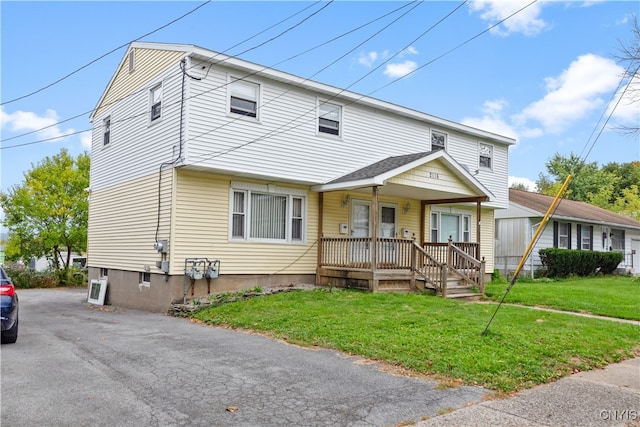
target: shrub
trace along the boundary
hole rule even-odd
[[[542,264],[546,267],[549,277],[567,277],[571,275],[584,276],[590,276],[598,273],[605,274],[612,274],[624,257],[618,252],[604,252],[581,250],[574,250],[554,248],[546,248],[539,251]]]
[[[5,267],[5,272],[10,276],[15,287],[23,289],[36,288],[53,288],[58,286],[58,278],[55,272],[49,271],[40,272],[30,269],[24,269],[8,267]]]

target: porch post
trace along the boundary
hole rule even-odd
[[[316,285],[320,285],[320,269],[322,264],[323,254],[323,244],[322,240],[323,234],[323,197],[324,193],[320,192],[318,196],[318,218],[317,233],[318,231],[317,240],[318,247],[317,250],[317,257],[316,280]]]
[[[476,239],[478,243],[478,251],[476,255],[476,259],[479,260],[481,259],[480,251],[481,243],[481,201],[479,200],[475,203],[477,203],[477,237]]]
[[[378,280],[376,276],[377,264],[377,253],[378,223],[378,187],[374,186],[372,189],[372,196],[371,219],[372,235],[371,252],[371,262],[372,278],[370,282],[370,289],[373,293],[378,291]]]

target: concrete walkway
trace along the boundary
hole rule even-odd
[[[554,382],[523,391],[508,399],[482,402],[456,411],[420,422],[416,425],[421,427],[442,426],[479,426],[504,427],[577,426],[583,427],[598,426],[640,426],[640,358],[635,358],[600,369],[579,373]]]

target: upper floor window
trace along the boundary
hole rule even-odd
[[[342,110],[341,106],[335,104],[325,103],[320,103],[318,110],[318,132],[340,136],[340,126]]]
[[[110,135],[111,119],[112,118],[108,117],[104,119],[103,124],[103,146],[109,145],[110,141]]]
[[[161,117],[162,88],[162,86],[158,85],[151,89],[150,94],[150,99],[151,111],[150,120],[153,121]]]
[[[306,198],[301,190],[289,189],[267,185],[232,183],[231,201],[230,236],[233,240],[298,242],[304,241],[305,206]]]
[[[259,85],[249,82],[241,80],[233,80],[229,86],[229,112],[255,118],[257,117],[257,108],[259,89]]]
[[[493,165],[493,146],[491,145],[481,143],[479,146],[479,166],[485,168],[492,169]]]
[[[443,132],[432,130],[431,133],[431,151],[446,150],[447,135]]]

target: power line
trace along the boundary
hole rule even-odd
[[[416,0],[401,6],[375,19],[304,51],[279,62],[272,66],[276,66],[308,53],[318,48],[333,42],[401,10],[416,1]],[[85,115],[96,111],[96,109],[92,109],[72,117],[32,131],[23,133],[9,138],[5,138],[0,141],[4,142],[42,131]],[[46,142],[63,137],[64,136],[42,139],[15,145],[0,147],[0,150],[15,148]],[[103,108],[114,104],[134,95],[149,90],[146,86],[139,90],[117,99],[101,106]],[[310,7],[322,1],[319,1],[299,11],[276,24],[261,32],[258,35],[286,21],[308,9]],[[112,124],[120,123],[147,114],[148,111],[117,120],[112,122]],[[187,99],[191,99],[202,95],[225,86],[226,84],[192,96]],[[225,50],[227,51],[236,47],[256,37],[255,35],[244,40]],[[259,70],[242,78],[246,78],[259,73],[272,67],[266,66]],[[222,53],[217,53],[206,60],[212,60]],[[88,129],[83,131],[67,134],[70,136],[92,129]],[[180,101],[166,105],[171,106],[179,103]],[[296,25],[299,25],[306,20],[306,18],[302,21]],[[216,63],[220,63],[226,61],[225,59]],[[172,75],[165,78],[174,77]]]
[[[207,0],[188,12],[164,25],[133,40],[132,41],[119,46],[93,60],[53,82],[43,87],[26,94],[1,103],[0,105],[6,105],[26,98],[36,94],[45,90],[65,80],[75,74],[107,56],[108,56],[124,47],[128,46],[132,42],[140,40],[165,28],[193,13],[205,5],[211,2],[213,0]]]
[[[474,40],[493,29],[524,10],[534,4],[538,0],[534,0],[498,22],[435,58],[412,71],[373,91],[366,95],[363,95],[345,105],[351,105],[356,103],[365,97],[383,88],[387,87],[444,57]],[[228,149],[213,153],[204,158],[194,161],[193,164],[201,163],[237,150],[275,135],[283,133],[297,128],[317,118],[315,116],[308,120],[292,127],[289,127],[279,132],[278,131],[286,127],[315,110],[315,108],[305,112],[289,122],[272,131],[258,138]],[[450,12],[415,39],[386,60],[359,79],[326,100],[323,104],[329,102],[337,97],[351,87],[361,81],[404,51],[410,46],[450,16],[468,1],[465,0]],[[219,129],[223,125],[213,130]],[[192,140],[197,137],[189,139]],[[196,137],[204,135],[202,134]],[[205,133],[213,132],[211,131]]]

